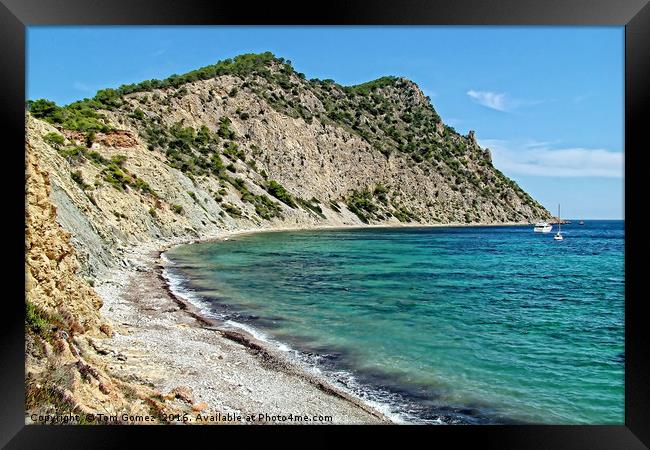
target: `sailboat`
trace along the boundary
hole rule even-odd
[[[555,233],[554,240],[563,240],[563,236],[561,234],[561,223],[560,210],[560,206],[558,203],[558,231],[556,234]]]

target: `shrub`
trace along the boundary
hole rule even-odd
[[[49,145],[54,148],[58,150],[59,149],[64,145],[65,141],[65,139],[61,134],[53,132],[49,132],[43,136],[43,140]]]
[[[138,120],[142,120],[144,117],[144,113],[139,107],[135,109],[131,115],[131,117],[136,119]]]
[[[86,133],[85,139],[85,143],[88,148],[90,148],[92,145],[95,139],[95,135],[96,136],[94,131],[90,131]]]
[[[212,156],[211,161],[212,165],[211,167],[213,172],[218,175],[219,174],[224,170],[224,166],[220,156],[218,152],[215,152]]]
[[[127,158],[125,155],[118,154],[111,157],[111,162],[120,167],[121,168],[123,168]]]
[[[115,163],[110,163],[102,170],[103,179],[118,189],[123,190],[128,183],[128,180],[124,172]]]
[[[377,210],[377,206],[373,203],[372,198],[372,194],[368,190],[358,191],[354,190],[352,194],[348,199],[347,203],[348,207],[353,207],[357,209],[365,211],[369,213],[373,213]]]
[[[246,189],[244,180],[240,178],[236,178],[232,180],[233,187],[234,186],[238,191],[243,192],[247,192],[247,189]]]
[[[155,193],[148,184],[143,179],[132,176],[135,178],[135,182],[130,184],[134,187],[142,192],[150,194],[154,196],[154,197],[158,196]]]
[[[71,177],[73,181],[75,181],[84,191],[88,186],[84,181],[81,172],[79,170],[71,172]]]
[[[255,210],[258,215],[264,219],[269,220],[274,217],[277,217],[281,215],[281,209],[279,205],[271,200],[268,196],[264,195],[255,196],[254,202]]]
[[[195,140],[198,144],[205,145],[209,144],[209,143],[214,140],[207,126],[203,125],[202,125],[198,131],[197,131]]]
[[[415,213],[410,212],[403,207],[396,207],[396,208],[393,212],[393,216],[397,218],[400,222],[410,222],[415,219],[418,219],[417,215],[413,214]]]
[[[72,146],[74,147],[69,147],[59,150],[59,154],[66,159],[68,163],[73,164],[78,163],[82,161],[86,155],[87,151],[85,147],[77,146]]]
[[[231,142],[224,143],[224,149],[223,153],[228,156],[232,158],[237,159],[244,160],[246,156],[243,150],[239,149],[235,142],[229,141]]]
[[[228,117],[221,117],[219,121],[219,127],[217,132],[218,136],[222,137],[222,138],[234,140],[236,136],[234,131],[230,130],[229,125],[232,123]]]
[[[33,332],[38,334],[42,334],[48,331],[48,322],[47,316],[31,303],[26,302],[26,314],[25,319],[27,327]]]
[[[104,165],[108,163],[108,160],[103,157],[103,156],[96,151],[92,151],[87,154],[89,159],[97,163]]]
[[[172,204],[171,207],[172,211],[177,214],[182,214],[183,210],[182,206],[177,204]]]
[[[291,207],[293,208],[297,207],[293,199],[287,192],[284,187],[274,180],[270,180],[268,183],[266,188],[269,193],[276,198]]]
[[[296,199],[297,203],[298,203],[309,211],[313,212],[325,220],[326,216],[322,213],[322,209],[317,203],[319,202],[314,198],[311,199],[313,200],[306,200],[301,198],[297,198],[299,199]]]
[[[227,203],[223,205],[224,210],[231,216],[234,217],[241,217],[242,213],[242,212],[237,206],[230,203]]]
[[[330,201],[329,204],[332,209],[338,213],[342,212],[341,211],[339,205],[334,201]]]
[[[362,222],[367,223],[370,218],[377,212],[379,208],[373,201],[373,193],[366,189],[359,191],[354,190],[349,198],[348,198],[346,203],[351,212],[352,212],[358,216]],[[379,195],[385,194],[385,189],[380,185]]]
[[[387,189],[382,185],[384,184],[378,184],[375,188],[373,192],[374,196],[378,198],[378,200],[384,204],[387,204],[387,198],[386,193],[387,195]]]

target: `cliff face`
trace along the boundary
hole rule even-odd
[[[98,92],[97,97],[48,112],[34,106],[28,119],[27,142],[52,178],[54,202],[58,205],[58,220],[73,236],[84,274],[92,276],[98,269],[120,259],[120,247],[162,238],[211,236],[224,229],[331,225],[531,222],[551,214],[491,165],[489,151],[478,146],[473,133],[463,137],[442,122],[428,100],[414,83],[402,78],[388,77],[353,87],[343,87],[331,81],[307,80],[284,60],[265,54],[243,56],[181,76]]]
[[[62,229],[56,221],[56,208],[50,201],[51,188],[48,174],[40,168],[32,150],[28,146],[26,157],[26,228],[25,232],[26,272],[26,300],[33,305],[48,311],[59,311],[77,321],[81,331],[99,329],[100,323],[98,310],[102,305],[102,301],[87,282],[77,277],[78,264],[73,246],[70,242],[70,234]]]
[[[26,150],[26,218],[25,241],[26,264],[25,271],[26,315],[25,370],[26,396],[25,403],[27,424],[34,421],[32,415],[79,414],[81,423],[90,423],[84,415],[101,412],[108,415],[133,414],[160,416],[163,410],[182,414],[191,410],[191,403],[177,400],[175,392],[163,398],[162,394],[141,383],[115,377],[106,369],[122,357],[98,344],[100,338],[113,335],[112,327],[102,319],[99,313],[102,301],[88,282],[77,275],[79,264],[76,251],[70,242],[70,235],[56,221],[57,209],[52,203],[50,176],[40,165],[34,148],[28,142]]]

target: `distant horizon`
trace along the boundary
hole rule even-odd
[[[564,218],[561,220],[567,220],[576,222],[581,220],[586,221],[625,221],[625,219],[623,218],[608,218],[610,219],[604,218]]]
[[[421,88],[443,120],[463,135],[474,129],[479,145],[491,149],[494,165],[555,215],[558,202],[574,220],[624,220],[623,160],[624,108],[623,81],[624,27],[273,27],[235,26],[224,27],[132,26],[57,27],[37,26],[27,28],[27,99],[47,98],[61,105],[93,96],[97,90],[185,73],[241,54],[269,51],[292,62],[295,69],[310,78],[331,79],[342,85],[354,85],[389,75],[408,78]]]

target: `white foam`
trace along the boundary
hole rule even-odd
[[[224,323],[234,328],[238,328],[243,330],[252,335],[255,339],[272,344],[282,351],[289,352],[293,350],[287,345],[269,338],[264,332],[248,325],[233,320],[227,319]]]
[[[204,316],[215,319],[221,319],[211,309],[207,303],[201,297],[191,290],[182,287],[182,283],[183,279],[165,268],[164,268],[162,272],[163,277],[166,281],[172,293],[183,300],[189,303],[197,309]]]
[[[182,287],[184,279],[180,276],[175,274],[165,267],[161,272],[173,294],[194,306],[203,315],[207,317],[219,320],[224,320],[224,317],[214,312],[207,301],[190,289]],[[243,330],[252,335],[255,339],[272,344],[280,350],[284,352],[296,352],[285,344],[274,340],[270,338],[262,331],[248,325],[227,318],[223,323],[233,328],[237,328]],[[174,263],[161,253],[162,260],[167,264],[173,265]]]
[[[223,321],[225,325],[243,330],[251,335],[256,339],[271,344],[281,351],[292,354],[294,360],[300,363],[301,367],[317,376],[328,380],[348,394],[358,398],[365,404],[378,411],[395,423],[401,424],[418,422],[417,418],[405,413],[395,411],[392,406],[395,402],[382,398],[380,394],[360,384],[352,374],[346,371],[340,371],[334,372],[324,371],[318,366],[319,362],[325,355],[307,356],[285,344],[270,338],[266,333],[254,327],[220,316],[213,311],[207,301],[190,289],[183,287],[183,278],[169,270],[167,266],[171,266],[175,263],[161,253],[161,258],[164,263],[162,274],[172,293],[192,305],[204,316]]]

